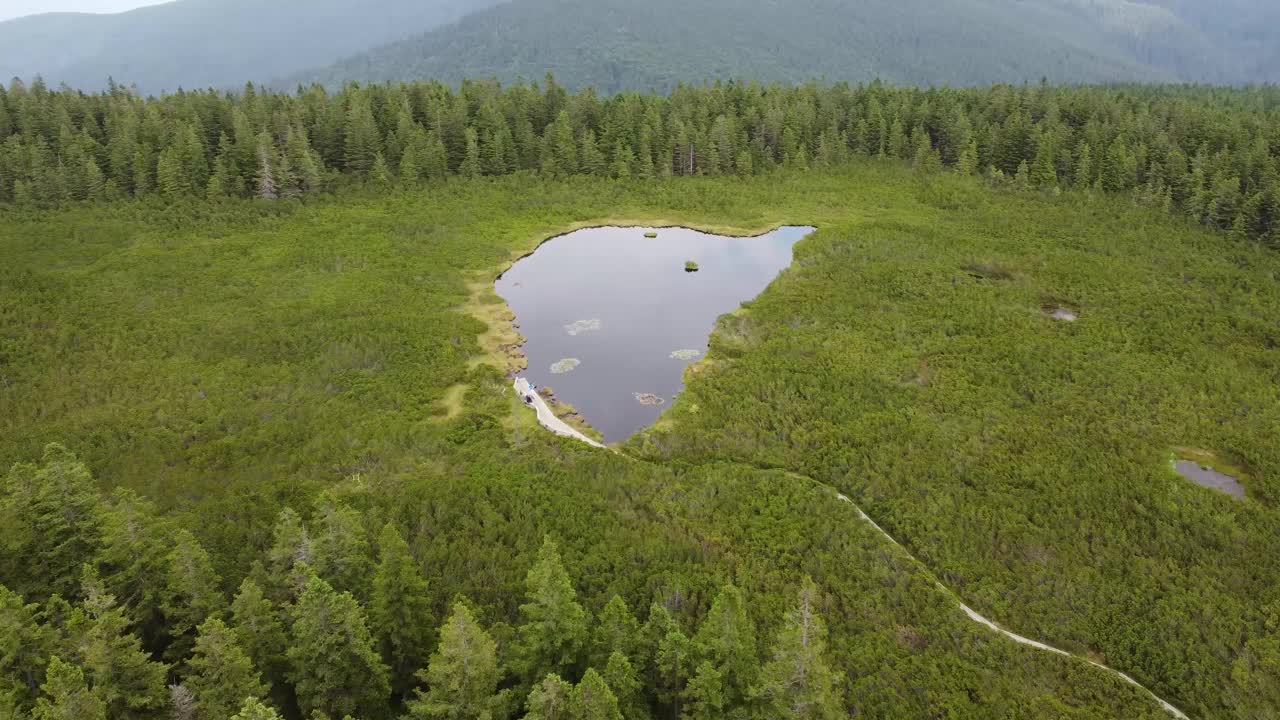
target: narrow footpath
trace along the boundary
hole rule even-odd
[[[931,577],[940,589],[955,600],[959,608],[969,619],[1018,643],[1081,661],[1114,675],[1146,692],[1168,713],[1179,720],[1191,720],[1186,714],[1173,705],[1158,696],[1129,675],[1084,657],[1005,630],[963,603],[957,595],[938,580],[927,567],[873,520],[847,496],[836,493],[838,500],[851,506],[861,519],[869,524],[891,543],[900,549]],[[517,378],[514,387],[523,402],[530,397],[540,423],[555,434],[576,439],[598,448],[607,449],[601,444],[591,439],[569,426],[553,414],[541,397],[530,389],[528,381],[523,378]],[[830,491],[830,487],[809,478],[804,479]]]
[[[850,505],[858,514],[860,518],[868,523],[893,544],[903,550],[916,564],[929,573],[937,586],[956,601],[960,609],[972,620],[1021,644],[1027,645],[1041,650],[1076,659],[1117,676],[1148,693],[1164,710],[1179,720],[1190,720],[1186,714],[1145,687],[1129,675],[1092,660],[1011,632],[1000,627],[992,621],[978,613],[959,599],[958,595],[941,583],[928,569],[894,538],[882,528],[845,495],[837,494],[839,500]]]
[[[591,439],[570,426],[555,415],[540,395],[532,390],[529,381],[525,378],[516,378],[514,388],[523,403],[534,408],[540,424],[557,435],[575,439],[597,448],[606,448],[600,443]]]

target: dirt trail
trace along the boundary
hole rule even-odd
[[[604,448],[605,446],[574,429],[555,415],[540,395],[532,391],[528,380],[524,378],[515,378],[514,389],[525,403],[527,398],[532,398],[532,406],[536,411],[538,421],[546,428],[559,436],[572,438],[598,448]]]
[[[1083,661],[1095,667],[1115,675],[1146,692],[1167,712],[1180,720],[1190,720],[1186,714],[1148,689],[1130,676],[1124,673],[1089,659],[1003,629],[962,602],[957,595],[935,578],[934,583],[950,596],[955,599],[960,609],[972,620],[1019,643],[1049,652]],[[900,548],[923,568],[924,567],[916,558],[847,497],[837,493],[838,500],[849,504],[861,518],[872,526],[894,545]]]
[[[1165,711],[1179,720],[1191,720],[1186,714],[1145,687],[1129,675],[1087,658],[1005,630],[963,603],[958,596],[929,573],[936,585],[954,600],[959,608],[969,619],[1018,643],[1085,662],[1099,669],[1112,674],[1148,693]],[[530,390],[528,380],[518,377],[515,382],[516,392],[523,398],[531,396],[540,423],[555,434],[576,439],[598,448],[605,447],[569,426],[554,415],[541,397]],[[927,567],[873,520],[846,495],[836,494],[838,500],[851,506],[862,520],[868,523],[891,543],[900,549],[928,573]],[[809,478],[803,478],[822,487],[828,487]]]

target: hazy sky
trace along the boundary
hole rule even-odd
[[[146,5],[158,4],[168,0],[0,0],[0,21],[33,14],[49,12],[79,12],[110,13],[119,12]]]

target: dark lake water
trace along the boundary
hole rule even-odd
[[[755,297],[791,262],[793,245],[814,230],[810,227],[785,227],[755,238],[731,238],[684,229],[622,228],[588,228],[549,240],[532,255],[519,261],[496,282],[496,289],[516,315],[519,330],[527,339],[528,377],[537,387],[551,386],[558,399],[574,406],[609,442],[622,440],[653,423],[682,387],[683,368],[703,355],[716,318]],[[685,261],[697,262],[699,272],[685,272]]]
[[[1243,485],[1235,478],[1192,461],[1184,460],[1178,460],[1175,464],[1175,470],[1184,477],[1202,486],[1222,491],[1238,498],[1246,498],[1246,491]]]

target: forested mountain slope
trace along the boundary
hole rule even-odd
[[[715,78],[801,81],[819,78],[860,81],[881,78],[905,84],[973,84],[1049,80],[1075,82],[1166,81],[1253,82],[1280,79],[1280,67],[1272,49],[1279,38],[1275,9],[1258,0],[1234,0],[1222,14],[1173,0],[946,0],[873,0],[855,3],[826,0],[771,1],[765,0],[657,0],[640,4],[623,0],[515,0],[466,17],[461,22],[340,61],[331,67],[294,76],[287,83],[316,80],[334,86],[349,80],[374,81],[432,78],[455,81],[464,77],[537,78],[550,71],[571,87],[591,86],[605,93],[624,88],[668,89],[679,82],[703,82]]]
[[[144,92],[211,87],[238,88],[248,81],[263,81],[340,58],[459,17],[465,12],[492,4],[493,0],[372,0],[356,3],[339,0],[182,0],[112,15],[62,13],[38,15],[0,23],[0,78],[41,76],[50,84],[66,83],[79,89],[105,88],[109,77],[124,85],[137,84]]]

